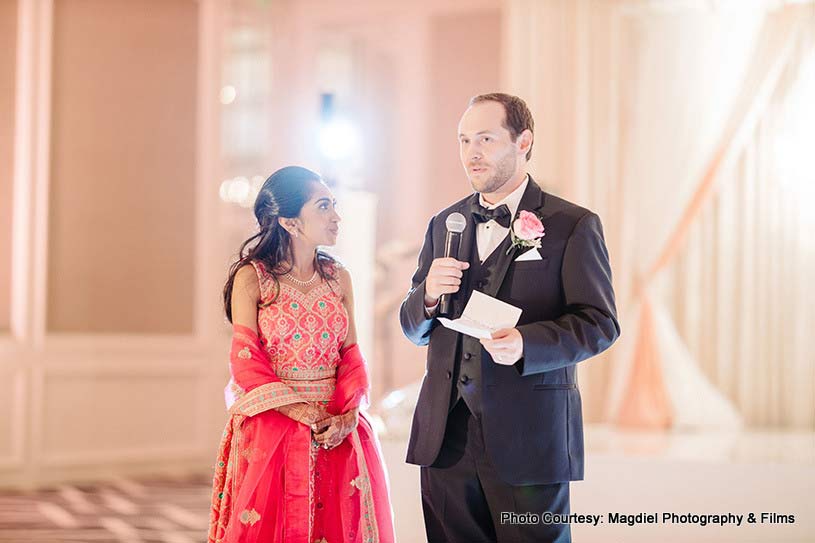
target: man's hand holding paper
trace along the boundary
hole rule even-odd
[[[496,363],[503,365],[512,365],[522,358],[523,354],[523,340],[520,332],[515,328],[505,328],[493,332],[492,339],[481,339],[481,343]]]
[[[512,305],[474,290],[460,318],[455,320],[439,317],[439,322],[446,327],[480,339],[483,346],[488,351],[495,362],[506,365],[511,365],[522,357],[523,349],[523,344],[520,332],[514,328],[520,318],[522,310]]]

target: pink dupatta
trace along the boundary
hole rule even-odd
[[[367,418],[360,412],[358,427],[337,447],[327,451],[313,447],[310,429],[277,412],[275,407],[301,401],[322,402],[331,415],[367,405],[370,386],[365,362],[358,345],[352,345],[342,350],[334,384],[333,379],[316,382],[285,383],[275,374],[261,340],[255,331],[242,325],[234,325],[230,360],[231,380],[225,392],[230,416],[222,437],[215,466],[208,543],[257,542],[313,543],[317,534],[313,533],[315,514],[315,466],[319,460],[321,479],[333,481],[339,490],[331,493],[332,501],[321,514],[327,519],[321,533],[326,542],[392,542],[394,538],[387,480],[378,444]]]

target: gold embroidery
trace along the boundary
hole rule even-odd
[[[238,352],[238,357],[244,360],[250,359],[252,355],[250,350],[248,346],[246,346]]]
[[[252,526],[261,518],[259,514],[256,510],[252,509],[250,510],[245,510],[241,512],[240,517],[240,522],[244,524],[248,524]]]
[[[362,491],[365,483],[365,479],[364,477],[360,475],[351,481],[350,484],[351,486],[356,488]]]
[[[316,541],[313,543],[328,543],[327,539],[324,537],[318,540],[314,540]]]
[[[232,377],[229,382],[229,389],[232,393],[235,398],[237,399],[243,396],[245,393],[244,389],[237,384]]]
[[[366,542],[378,543],[380,542],[378,525],[374,509],[374,504],[372,494],[369,487],[369,482],[367,465],[363,454],[357,454],[357,462],[360,476],[364,482],[365,490],[361,490],[362,498],[362,524],[364,532],[362,540]],[[361,443],[359,437],[358,431],[354,430],[349,437],[355,450],[361,451]]]
[[[276,369],[276,374],[283,380],[300,381],[307,380],[316,381],[320,380],[331,379],[335,377],[337,369],[335,366],[328,366],[315,369],[303,368],[298,368],[297,371],[286,369],[284,368]]]
[[[290,386],[283,382],[277,382],[267,383],[256,388],[239,398],[230,408],[230,413],[238,413],[248,416],[253,416],[261,412],[287,404],[308,401],[312,402],[329,401],[333,398],[335,387],[335,380],[331,379],[316,383],[306,382],[301,382],[295,386]]]

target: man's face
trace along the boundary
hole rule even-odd
[[[519,150],[520,136],[514,143],[508,129],[503,126],[505,115],[504,107],[500,102],[484,101],[473,105],[466,110],[459,123],[459,136],[460,158],[470,183],[475,191],[485,193],[495,192],[516,174],[518,173],[525,163],[524,153]]]

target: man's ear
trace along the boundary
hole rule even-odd
[[[534,137],[532,131],[528,129],[526,129],[518,136],[519,154],[526,155],[530,148],[533,142]]]

